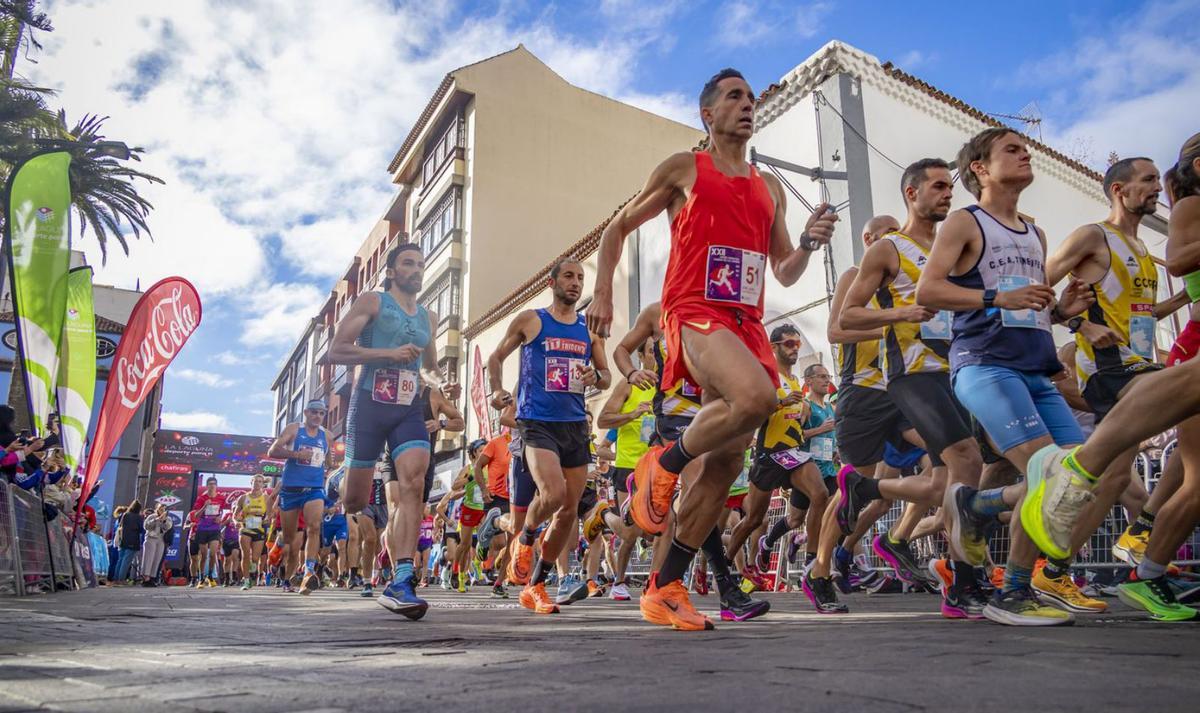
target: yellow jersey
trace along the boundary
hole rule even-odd
[[[1076,334],[1076,371],[1081,390],[1097,371],[1138,369],[1154,362],[1156,353],[1156,320],[1153,313],[1157,301],[1158,271],[1147,249],[1140,239],[1128,237],[1117,227],[1106,222],[1097,224],[1103,232],[1109,253],[1110,268],[1099,281],[1092,284],[1096,300],[1087,313],[1088,321],[1112,328],[1120,337],[1120,344],[1111,347],[1095,348],[1080,334]]]
[[[852,385],[868,388],[885,389],[884,375],[880,363],[880,340],[870,340],[861,342],[832,345],[839,378],[839,388],[845,388]],[[868,306],[874,309],[878,309],[877,299],[873,297]]]
[[[803,429],[807,407],[802,399],[799,403],[788,406],[779,405],[758,431],[758,452],[773,452],[798,447],[804,442]],[[792,393],[801,393],[803,388],[799,380],[790,374],[780,373],[780,386],[776,392],[780,401]]]
[[[886,382],[912,373],[949,372],[949,353],[953,314],[947,310],[941,310],[929,321],[922,323],[905,322],[886,325],[883,332],[881,363]],[[876,301],[880,309],[907,307],[916,303],[916,286],[929,255],[929,251],[907,235],[896,232],[885,235],[882,239],[892,244],[899,256],[899,270],[894,280],[877,291]]]

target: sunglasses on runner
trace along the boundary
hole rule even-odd
[[[790,348],[800,348],[804,342],[798,339],[786,339],[772,343]]]

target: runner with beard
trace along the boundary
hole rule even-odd
[[[523,606],[541,614],[557,613],[558,607],[545,590],[545,580],[563,548],[574,543],[578,534],[577,509],[586,484],[591,458],[591,441],[583,395],[590,386],[603,391],[611,384],[603,340],[591,331],[575,307],[583,291],[584,271],[581,263],[568,257],[552,267],[548,282],[554,298],[549,307],[519,313],[487,361],[492,405],[501,410],[513,402],[513,396],[503,388],[503,363],[510,354],[520,349],[520,369],[516,417],[524,449],[524,461],[538,491],[513,550],[509,579],[527,585],[518,598]],[[537,528],[546,520],[550,520],[537,562],[533,564],[534,542]]]
[[[446,383],[438,368],[433,336],[439,319],[416,302],[426,265],[419,244],[403,242],[388,253],[383,291],[365,293],[356,298],[333,338],[328,357],[331,363],[359,366],[350,401],[346,425],[347,472],[343,499],[347,513],[358,513],[368,503],[376,461],[385,446],[396,473],[395,500],[389,498],[388,548],[393,554],[393,579],[376,600],[386,609],[411,619],[419,619],[427,612],[428,604],[416,595],[413,560],[423,516],[423,494],[431,453],[429,434],[418,397],[422,380],[435,388],[443,389],[452,400],[458,397],[458,387]]]

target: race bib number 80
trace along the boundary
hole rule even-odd
[[[710,246],[707,259],[705,296],[709,301],[727,302],[749,305],[757,305],[762,295],[765,277],[763,273],[767,256],[758,252],[723,246]]]
[[[409,370],[389,369],[379,369],[375,372],[372,387],[372,400],[381,403],[396,405],[411,405],[415,398],[418,385],[417,372]]]

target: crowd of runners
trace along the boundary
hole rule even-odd
[[[908,165],[900,181],[906,214],[874,216],[863,230],[864,258],[838,278],[828,322],[834,369],[812,363],[796,373],[803,337],[787,322],[765,329],[763,307],[767,270],[784,287],[795,284],[834,234],[837,212],[819,204],[793,241],[780,182],[746,162],[756,96],[738,71],[724,70],[705,84],[698,104],[709,138],[706,149],[669,156],[602,232],[594,277],[574,258],[561,259],[549,273],[550,303],[515,315],[487,364],[491,405],[500,412],[501,437],[469,444],[469,458],[440,502],[428,504],[432,479],[431,449],[440,431],[463,431],[458,388],[438,372],[432,337],[439,319],[417,302],[425,264],[418,244],[400,244],[388,256],[385,289],[359,296],[333,338],[329,360],[359,367],[347,418],[345,466],[329,474],[321,401],[280,434],[269,455],[286,461],[279,489],[267,494],[261,481],[227,508],[202,495],[192,516],[194,570],[207,576],[222,547],[243,588],[271,580],[306,595],[327,582],[360,590],[391,611],[416,620],[428,610],[419,590],[431,579],[458,591],[480,583],[502,598],[514,587],[523,608],[546,615],[593,595],[636,601],[646,622],[690,631],[714,628],[689,595],[716,583],[720,620],[742,621],[768,614],[769,601],[753,597],[778,542],[785,542],[804,596],[823,615],[849,611],[838,594],[887,582],[863,556],[871,549],[906,586],[938,591],[942,616],[1019,625],[1069,624],[1077,613],[1105,611],[1106,602],[1084,595],[1070,574],[1072,559],[1118,501],[1135,514],[1113,551],[1136,571],[1119,589],[1120,600],[1165,621],[1195,619],[1197,611],[1177,601],[1166,576],[1172,557],[1200,519],[1200,393],[1200,251],[1200,134],[1190,138],[1165,174],[1148,157],[1116,160],[1103,178],[1110,213],[1072,232],[1048,255],[1046,234],[1020,213],[1020,196],[1035,181],[1026,139],[1007,128],[988,128],[958,148],[954,163],[927,157]],[[627,235],[666,210],[672,242],[660,301],[644,308],[627,334],[612,335],[613,279]],[[1138,232],[1143,219],[1159,210],[1161,198],[1170,208],[1167,267],[1187,288],[1159,303],[1158,270]],[[1140,442],[1175,427],[1179,444],[1150,496],[1130,475]],[[1191,316],[1164,365],[1156,349],[1157,321],[1184,307]],[[912,543],[942,532],[948,552],[923,564]],[[648,545],[648,577],[639,593],[630,588],[630,558]],[[998,568],[989,558],[989,539],[1007,529],[1008,559]],[[904,513],[870,541],[865,537],[896,501]],[[787,512],[766,528],[768,507],[779,492],[786,494]],[[611,388],[611,395],[593,419],[584,396]],[[1050,325],[1065,325],[1074,340],[1057,349]],[[963,189],[977,202],[952,211],[953,193]],[[576,309],[590,277],[592,298],[584,314]],[[580,577],[567,562],[581,550]],[[236,529],[236,540],[218,534],[226,524]]]

